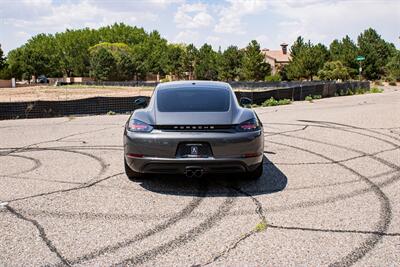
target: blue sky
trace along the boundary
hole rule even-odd
[[[144,27],[145,31],[158,30],[170,43],[194,43],[197,47],[206,42],[212,44],[216,50],[220,45],[223,49],[232,44],[243,48],[252,38],[258,40],[263,48],[278,49],[280,43],[285,42],[291,44],[297,36],[301,35],[315,43],[321,42],[327,45],[334,39],[343,37],[347,34],[354,40],[365,28],[374,27],[382,37],[400,47],[400,0],[233,0],[216,1],[206,0],[47,0],[0,0],[0,43],[6,52],[21,45],[34,35],[41,33],[53,33],[63,31],[68,28],[81,28],[85,27],[96,28],[118,22]]]

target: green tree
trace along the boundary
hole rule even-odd
[[[40,75],[45,75],[48,77],[62,77],[62,72],[60,68],[60,60],[54,36],[52,35],[40,34],[31,38],[28,42],[24,47],[24,51],[21,55],[27,66],[26,71],[29,75],[33,75],[37,77]]]
[[[239,50],[237,46],[229,46],[222,54],[220,58],[219,65],[219,71],[218,78],[221,80],[227,81],[231,81],[236,80],[239,76],[242,65],[243,53],[241,50]]]
[[[79,30],[66,30],[65,32],[56,34],[55,37],[57,45],[57,51],[59,55],[60,61],[60,67],[63,73],[69,77],[74,76],[88,76],[90,67],[90,55],[87,50],[92,46],[98,43],[100,39],[96,31],[87,28]]]
[[[196,78],[196,79],[203,80],[217,80],[218,76],[217,53],[212,49],[211,45],[205,44],[199,49],[199,50],[197,54],[196,61],[196,63],[194,67],[194,74]]]
[[[1,48],[1,43],[0,46],[0,70],[4,69],[6,66],[6,58],[4,56],[3,50]]]
[[[110,72],[110,75],[108,76],[108,80],[123,81],[129,80],[133,80],[134,76],[136,72],[136,67],[133,60],[132,54],[132,50],[127,44],[121,43],[112,43],[104,42],[89,48],[90,53],[92,58],[94,57],[96,58],[101,49],[105,49],[108,53],[112,55],[115,66],[115,70]]]
[[[265,62],[263,54],[261,53],[260,46],[256,40],[252,40],[245,49],[242,62],[242,76],[244,80],[253,81],[258,81],[262,80],[271,73],[271,66]]]
[[[296,42],[294,45],[296,48],[296,53],[292,57],[291,61],[285,68],[289,79],[303,79],[301,78],[312,80],[317,75],[319,70],[323,67],[324,63],[328,60],[329,56],[327,48],[321,44],[313,45],[309,40],[307,44],[303,44],[300,46],[296,46]]]
[[[387,65],[386,66],[387,72],[387,76],[391,79],[399,81],[400,79],[400,51],[396,51],[395,55],[392,57],[390,59]]]
[[[326,80],[346,80],[350,78],[349,72],[347,68],[343,65],[341,61],[329,61],[331,62],[326,62],[323,67],[318,73],[319,78]]]
[[[383,77],[385,71],[385,67],[388,63],[390,58],[394,55],[395,51],[394,45],[383,40],[379,34],[373,29],[369,28],[362,33],[358,36],[358,40],[359,54],[365,57],[365,61],[363,61],[363,72],[364,76],[368,79],[379,79]]]
[[[187,75],[189,79],[193,79],[194,77],[194,73],[198,51],[196,47],[192,44],[190,44],[186,46],[184,52],[182,56],[182,69],[184,74],[188,74]]]
[[[330,57],[332,61],[341,61],[346,68],[347,66],[350,76],[355,77],[358,72],[358,64],[356,58],[358,53],[358,49],[355,43],[351,39],[347,34],[341,41],[335,39],[330,45],[329,51],[330,53]]]
[[[167,61],[166,72],[170,74],[171,75],[175,76],[175,78],[182,78],[184,75],[184,56],[186,48],[184,45],[178,44],[170,44],[169,46],[168,44],[167,57]]]
[[[104,47],[100,47],[99,49],[92,49],[91,52],[90,65],[91,63],[91,73],[90,71],[91,76],[98,80],[102,81],[111,80],[116,76],[116,72],[117,68],[115,59],[111,52],[109,51]]]

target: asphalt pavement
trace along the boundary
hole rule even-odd
[[[156,176],[133,182],[126,177],[123,170],[122,132],[128,115],[74,117],[0,121],[0,266],[117,266],[133,265],[158,266],[400,266],[400,91],[388,90],[383,93],[330,98],[320,100],[297,102],[287,106],[256,108],[265,130],[265,163],[263,176],[257,181],[248,181],[233,177],[210,177],[195,179]]]

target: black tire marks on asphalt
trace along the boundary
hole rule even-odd
[[[257,229],[253,229],[242,235],[230,244],[221,252],[213,256],[212,259],[204,263],[200,264],[195,264],[191,267],[196,267],[205,266],[209,265],[217,261],[223,257],[227,255],[233,250],[237,248],[237,247],[240,243],[258,232]],[[251,199],[254,203],[256,207],[255,212],[258,216],[261,224],[267,225],[267,223],[263,208],[261,202],[256,198],[250,194],[243,190],[238,187],[225,185],[221,185],[228,188],[230,188],[241,194],[251,198]]]
[[[100,170],[99,170],[97,175],[92,179],[75,187],[70,188],[66,189],[62,189],[49,192],[46,192],[38,194],[7,200],[9,203],[23,200],[35,198],[50,195],[59,193],[63,193],[90,187],[98,183],[111,178],[117,175],[123,174],[121,173],[123,172],[120,173],[105,177],[106,178],[99,179],[99,178],[107,169],[109,165],[101,158],[92,154],[84,152],[74,151],[75,150],[53,149],[40,149],[36,151],[58,151],[86,156],[95,160],[100,164]]]
[[[390,201],[386,194],[381,190],[379,186],[364,176],[352,169],[341,163],[336,163],[341,167],[346,169],[354,174],[364,181],[372,190],[379,199],[381,206],[380,218],[375,227],[375,232],[380,232],[384,233],[387,232],[392,216]],[[361,245],[339,260],[331,264],[331,266],[350,266],[358,261],[374,248],[378,242],[382,239],[383,235],[373,235],[366,239]],[[387,143],[391,144],[396,148],[400,147],[398,145],[388,140],[358,132],[340,128],[332,127],[333,129],[350,132],[368,137]],[[310,153],[332,161],[332,159],[326,156],[309,150],[294,146],[280,143],[282,145]],[[338,147],[349,150],[353,150],[346,147],[340,146],[326,142],[318,141],[296,136],[286,135],[295,138],[304,139],[308,141]],[[366,155],[390,167],[398,170],[399,166],[375,156]],[[400,177],[396,176],[389,180],[395,181]]]
[[[11,176],[23,174],[31,172],[37,169],[42,165],[41,161],[35,158],[22,155],[11,155],[10,153],[9,157],[13,157],[26,159],[32,162],[33,162],[34,166],[26,170],[16,172],[8,174],[7,175],[8,176]],[[6,176],[2,174],[0,177],[2,177]]]
[[[11,207],[7,205],[6,208],[9,212],[19,219],[30,223],[36,228],[39,233],[39,236],[51,252],[53,252],[65,266],[71,266],[71,264],[65,259],[54,245],[52,241],[48,238],[44,229],[37,221],[26,217]]]
[[[133,244],[160,232],[163,231],[172,226],[181,220],[187,217],[200,205],[207,193],[208,189],[207,184],[201,183],[197,186],[198,188],[198,196],[194,197],[181,211],[174,215],[168,218],[165,222],[161,223],[150,229],[136,235],[132,238],[116,243],[115,245],[104,247],[88,254],[81,256],[77,259],[69,260],[73,264],[78,264],[86,261],[91,260],[105,254],[114,252],[125,247],[127,247]]]
[[[268,227],[271,228],[285,230],[306,231],[315,232],[336,233],[342,233],[346,234],[350,233],[359,234],[372,235],[376,235],[388,237],[400,237],[400,233],[389,233],[374,231],[351,230],[335,229],[323,229],[317,228],[299,227],[287,226],[283,226],[272,224],[268,224]]]
[[[0,154],[0,156],[7,156],[11,154],[16,152],[23,151],[33,146],[37,146],[43,144],[51,143],[55,142],[59,142],[67,138],[81,135],[90,133],[102,131],[110,129],[117,128],[117,126],[113,127],[109,127],[98,129],[93,130],[89,131],[81,132],[71,134],[58,138],[50,140],[39,142],[31,144],[25,146],[12,149],[8,151],[4,154]],[[118,126],[119,129],[122,126]]]
[[[141,253],[131,258],[126,259],[112,266],[138,265],[142,264],[151,260],[158,256],[163,255],[176,249],[177,248],[182,246],[195,239],[209,230],[225,217],[233,206],[236,200],[234,197],[236,193],[234,190],[230,190],[227,197],[214,213],[209,216],[197,226],[188,231],[183,233],[177,237],[170,241],[161,245]]]

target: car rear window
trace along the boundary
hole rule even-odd
[[[230,102],[230,94],[228,89],[224,88],[211,88],[199,87],[197,88],[178,88],[174,89],[172,88],[159,90],[157,94],[157,107],[160,112],[225,112],[229,110]]]

